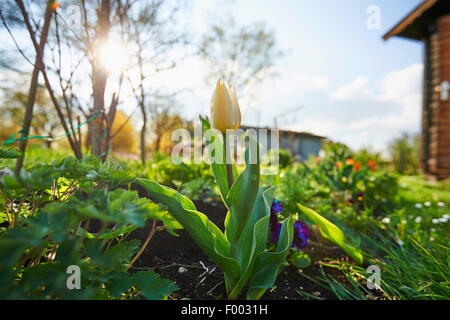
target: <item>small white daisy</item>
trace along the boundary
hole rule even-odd
[[[431,202],[428,202],[428,201],[423,204],[428,207],[431,206]]]
[[[419,209],[423,207],[421,203],[417,203],[416,202],[415,207]]]
[[[445,203],[443,202],[439,202],[436,204],[440,207],[444,207],[445,205]]]
[[[445,218],[443,217],[439,219],[439,222],[444,223],[446,223],[448,220],[448,218]]]
[[[434,224],[438,224],[439,223],[439,219],[432,219],[432,223]]]
[[[389,217],[386,217],[382,219],[382,222],[387,224],[391,222],[389,221],[391,221]]]
[[[419,216],[417,217],[416,217],[415,221],[416,223],[420,223],[422,219],[423,218]]]

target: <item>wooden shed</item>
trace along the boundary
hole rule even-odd
[[[287,130],[277,129],[279,138],[278,145],[280,149],[290,150],[296,161],[304,161],[308,159],[311,155],[318,156],[321,146],[322,141],[325,137],[306,132],[300,132]],[[268,128],[261,128],[249,126],[241,126],[240,128],[244,130],[251,129],[256,130],[258,135],[261,129],[267,130],[267,135],[270,137],[272,129]],[[268,143],[267,149],[271,149],[270,140],[264,143]]]
[[[397,36],[422,41],[424,45],[424,69],[423,92],[422,128],[421,162],[421,169],[427,176],[438,179],[450,178],[450,57],[450,0],[425,0],[387,33],[383,36],[384,40]]]

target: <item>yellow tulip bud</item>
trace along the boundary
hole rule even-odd
[[[240,127],[241,121],[241,115],[239,106],[235,91],[233,87],[230,88],[226,83],[219,79],[217,83],[216,88],[211,100],[210,110],[211,120],[212,127],[217,129],[225,134],[227,129],[236,130]]]

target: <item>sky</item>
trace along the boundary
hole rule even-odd
[[[252,90],[251,95],[242,88],[236,88],[241,108],[243,124],[264,127],[273,127],[276,121],[280,129],[311,132],[348,145],[355,150],[364,147],[385,153],[389,142],[404,132],[415,133],[420,132],[423,61],[423,46],[422,42],[395,37],[383,42],[382,36],[419,4],[420,0],[230,0],[194,0],[186,12],[183,29],[198,40],[214,22],[221,21],[223,17],[233,16],[237,25],[245,25],[263,21],[274,33],[277,45],[285,54],[277,60],[272,69],[277,73],[276,77],[266,79]],[[182,90],[186,92],[179,95],[179,113],[188,120],[197,120],[199,114],[207,115],[215,84],[204,84],[208,66],[201,57],[193,55],[186,58],[173,69],[159,73],[150,80],[157,86],[170,90]],[[15,50],[14,46],[3,28],[0,33],[1,44]],[[121,107],[128,115],[136,108],[131,99],[123,101]],[[373,7],[379,12],[379,25],[369,29],[368,22],[374,22]],[[87,81],[85,88],[78,89],[88,97],[92,89]],[[23,44],[27,36],[15,33],[19,42]],[[137,112],[133,121],[138,128],[140,120]],[[289,113],[294,107],[298,111]],[[122,95],[126,96],[126,87]]]
[[[281,129],[312,132],[346,144],[355,149],[366,147],[385,153],[389,141],[405,132],[415,133],[420,131],[423,60],[423,46],[421,42],[395,37],[383,42],[382,36],[419,4],[421,0],[320,0],[316,1],[300,0],[259,0],[227,1],[196,0],[189,23],[195,35],[207,29],[210,23],[222,14],[233,14],[238,25],[262,21],[273,31],[279,47],[286,54],[273,66],[279,76],[265,80],[255,89],[257,101],[249,101],[241,89],[239,99],[245,124],[274,127],[274,117],[281,114],[276,120]],[[180,88],[189,86],[194,92],[183,100],[182,115],[194,120],[199,113],[207,114],[213,86],[205,86],[202,80],[206,71],[198,57],[191,57],[178,67],[160,78],[160,82],[177,80],[172,85]],[[369,28],[366,23],[372,15],[371,6],[379,8],[379,28]],[[299,105],[298,112],[286,113]]]

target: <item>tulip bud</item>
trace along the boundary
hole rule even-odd
[[[240,110],[235,91],[233,87],[230,88],[226,83],[219,79],[217,83],[216,88],[211,100],[210,111],[212,127],[217,129],[225,134],[227,129],[236,130],[240,127],[241,121],[241,115]]]

